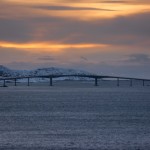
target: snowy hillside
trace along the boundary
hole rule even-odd
[[[51,75],[69,75],[73,74],[76,75],[74,74],[90,75],[91,73],[84,71],[72,69],[57,68],[53,67],[47,68],[42,68],[34,70],[13,70],[3,66],[0,66],[0,76],[3,77],[17,77],[34,76]],[[77,77],[64,77],[59,79],[60,81],[60,79],[63,80],[75,80],[73,79],[81,80],[85,80],[83,79],[87,80],[87,78]],[[38,80],[38,81],[42,79],[35,79],[33,80]],[[46,80],[45,78],[44,80]]]

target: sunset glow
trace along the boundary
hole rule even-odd
[[[18,43],[10,43],[0,42],[0,47],[7,48],[25,49],[37,49],[37,48],[42,50],[42,52],[44,48],[46,50],[44,51],[49,51],[49,52],[54,50],[58,51],[64,49],[68,49],[72,48],[75,49],[90,48],[96,48],[94,47],[100,48],[105,47],[108,45],[100,44],[56,44],[40,43],[25,43],[27,44],[21,43],[22,44]]]
[[[13,64],[15,69],[15,65],[14,61],[18,63],[30,61],[31,66],[38,67],[39,63],[47,64],[65,67],[75,67],[88,70],[96,71],[105,68],[117,68],[120,70],[125,67],[127,69],[126,73],[130,67],[137,66],[142,68],[149,64],[150,60],[150,49],[149,51],[150,43],[150,29],[149,31],[150,23],[149,19],[150,17],[150,0],[122,0],[124,1],[116,0],[98,0],[52,0],[0,0],[0,54],[1,64],[7,64],[5,65]],[[52,60],[39,62],[38,58],[45,57],[45,56],[54,57]]]
[[[119,16],[126,16],[140,13],[149,12],[150,8],[150,6],[145,3],[137,3],[136,6],[134,0],[133,3],[128,3],[128,1],[125,3],[110,3],[102,3],[86,2],[88,3],[80,2],[71,2],[71,3],[52,1],[46,0],[41,2],[39,1],[30,1],[12,0],[5,0],[7,1],[2,1],[0,17],[5,18],[9,17],[7,18],[13,17],[20,18],[24,17],[25,18],[32,18],[37,17],[35,18],[44,17],[54,17],[67,18],[79,20],[87,20],[87,21],[95,19],[103,18],[113,18]],[[10,9],[6,9],[5,7],[10,7]]]

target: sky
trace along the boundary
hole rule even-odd
[[[58,67],[79,69],[99,74],[108,75],[130,76],[139,77],[150,78],[150,0],[41,0],[0,0],[0,64],[13,69],[31,69],[47,67]]]

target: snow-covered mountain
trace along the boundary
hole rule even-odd
[[[13,70],[8,68],[1,65],[0,66],[0,77],[19,77],[34,76],[51,75],[68,75],[75,74],[73,75],[79,74],[86,75],[90,75],[91,73],[84,71],[72,69],[56,68],[57,67],[43,68],[32,70]],[[85,79],[81,77],[64,77],[59,79],[64,80],[72,80],[76,79],[83,80]],[[86,78],[85,78],[86,81],[88,79]],[[36,80],[40,80],[38,79],[33,79]]]
[[[0,66],[0,76],[4,76],[11,75],[12,71],[11,73],[11,70],[1,65]]]

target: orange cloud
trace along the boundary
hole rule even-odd
[[[21,49],[25,49],[29,51],[37,51],[37,48],[39,53],[41,51],[39,50],[40,48],[42,52],[43,51],[51,52],[51,51],[55,52],[59,52],[63,50],[64,49],[75,49],[90,48],[97,48],[95,47],[99,48],[106,47],[108,46],[104,44],[94,44],[90,43],[86,44],[61,44],[57,43],[59,44],[53,43],[14,43],[4,42],[0,42],[0,47],[5,48],[12,48]]]
[[[96,1],[80,2],[81,1],[75,2],[65,3],[65,1],[63,0],[59,1],[47,0],[43,0],[42,2],[37,0],[32,2],[27,0],[26,1],[20,0],[4,0],[6,1],[2,1],[0,9],[0,17],[13,18],[11,17],[18,18],[26,17],[28,18],[49,17],[56,17],[73,19],[80,20],[88,20],[104,18],[112,18],[120,16],[125,16],[133,14],[141,13],[145,12],[150,11],[150,5],[149,5],[145,3],[140,3],[137,1],[131,1],[135,3],[108,3],[110,1],[101,1],[104,3],[96,3]],[[83,8],[83,10],[70,10],[72,9],[66,10],[58,10],[53,10],[45,8],[35,7],[33,6],[64,6],[78,8]],[[86,8],[90,8],[94,10],[85,10]],[[108,11],[110,10],[115,10],[113,11]]]

